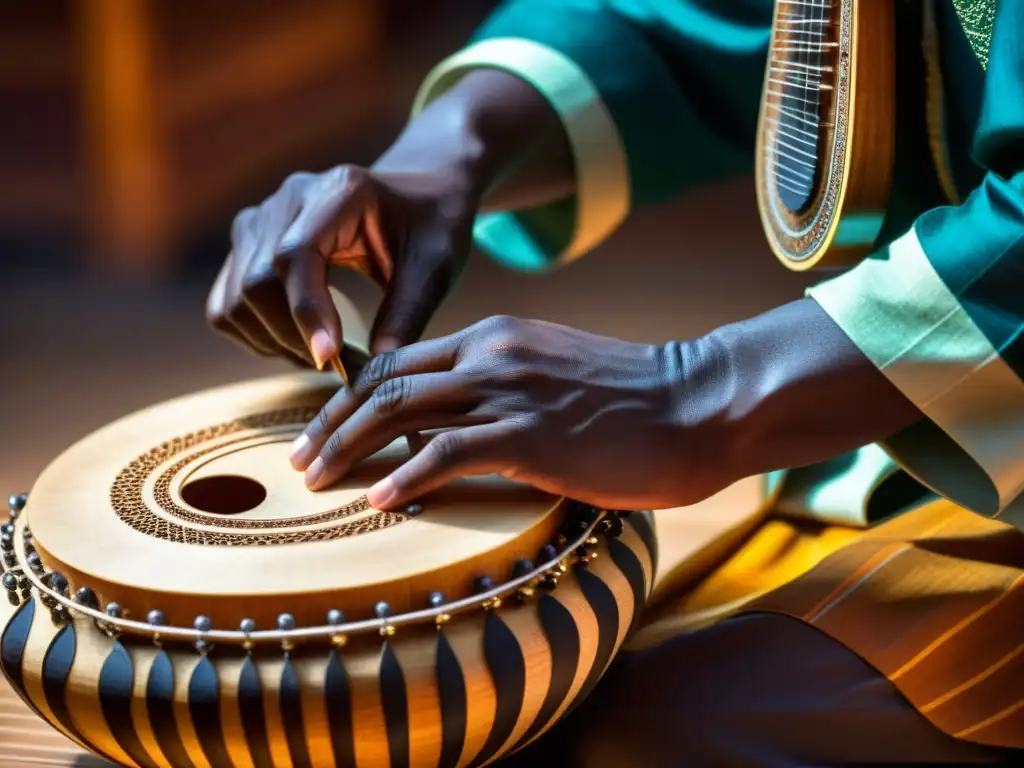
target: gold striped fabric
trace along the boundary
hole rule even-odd
[[[981,517],[942,500],[890,521],[834,552],[794,581],[743,607],[743,612],[772,611],[789,615],[815,626],[858,654],[893,682],[903,695],[937,727],[955,737],[995,747],[1024,748],[1024,636],[1020,630],[1024,609],[1024,535],[1008,525]]]

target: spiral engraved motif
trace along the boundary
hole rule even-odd
[[[110,502],[119,519],[140,533],[179,543],[218,546],[277,545],[330,540],[382,530],[404,522],[412,516],[408,512],[378,511],[372,515],[326,528],[283,531],[279,529],[302,527],[343,519],[372,509],[365,496],[329,511],[290,520],[258,520],[213,518],[184,508],[175,503],[168,490],[177,472],[199,457],[246,439],[241,436],[227,442],[223,439],[242,432],[286,425],[307,423],[317,414],[314,408],[293,408],[248,416],[193,432],[167,441],[135,459],[119,472],[110,490]],[[146,479],[161,465],[185,452],[186,456],[161,473],[155,484],[154,495],[160,509],[183,522],[247,530],[237,532],[208,530],[190,527],[159,516],[147,505],[143,492]]]

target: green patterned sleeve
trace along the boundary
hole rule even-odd
[[[982,514],[997,515],[1024,492],[1024,2],[1001,3],[993,30],[982,109],[974,140],[974,157],[988,169],[983,181],[961,205],[934,209],[921,216],[907,233],[850,272],[814,288],[809,292],[865,353],[924,414],[920,422],[884,442],[883,447],[911,475],[949,499]]]
[[[475,68],[501,68],[527,80],[546,97],[562,120],[574,160],[577,193],[571,198],[533,209],[481,214],[475,228],[476,244],[501,262],[515,269],[540,271],[575,260],[597,246],[627,218],[632,208],[673,199],[688,190],[750,168],[773,4],[770,0],[608,0],[506,0],[463,49],[439,64],[425,81],[414,103],[413,115]]]

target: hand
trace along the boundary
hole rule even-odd
[[[302,366],[312,362],[320,369],[342,348],[342,324],[328,291],[328,269],[335,264],[363,272],[385,289],[385,298],[377,316],[370,344],[375,352],[387,351],[417,340],[463,266],[469,252],[472,223],[478,202],[451,167],[439,172],[370,170],[344,165],[321,174],[300,173],[290,176],[276,193],[259,206],[242,211],[233,223],[231,252],[210,293],[206,313],[213,326],[257,354],[282,357]]]
[[[496,473],[552,493],[608,508],[632,510],[670,507],[697,502],[739,478],[731,475],[724,432],[726,408],[712,362],[692,345],[644,345],[607,338],[544,322],[493,317],[453,335],[413,345],[372,359],[349,391],[338,392],[296,442],[292,459],[295,469],[305,470],[307,486],[316,491],[337,481],[356,464],[407,433],[440,430],[421,451],[369,491],[370,502],[378,508],[394,508],[457,477]]]

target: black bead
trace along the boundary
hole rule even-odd
[[[381,601],[376,604],[374,608],[374,614],[377,618],[382,619],[389,618],[392,614],[392,610],[387,602]]]
[[[8,572],[3,575],[2,582],[3,587],[10,592],[15,592],[18,588],[18,580],[15,574]]]
[[[618,517],[607,517],[604,522],[604,531],[606,535],[611,538],[618,538],[623,532],[624,528],[624,524],[622,519]]]
[[[75,594],[75,601],[81,605],[88,608],[95,609],[98,607],[98,599],[94,591],[87,587],[80,587]]]
[[[257,626],[256,621],[250,618],[245,618],[240,622],[239,629],[242,633],[249,634],[257,630]]]
[[[291,631],[295,629],[297,625],[296,619],[290,614],[285,613],[278,616],[277,621],[277,626],[280,631]]]
[[[118,603],[109,603],[105,608],[105,612],[109,617],[114,618],[121,618],[122,614],[122,610]]]
[[[446,603],[446,599],[443,593],[438,591],[434,591],[429,595],[428,602],[431,608],[440,608]]]
[[[534,570],[534,565],[532,561],[526,558],[520,558],[513,566],[511,577],[514,579],[522,577],[527,575]]]
[[[4,553],[3,558],[3,562],[6,568],[14,568],[18,566],[18,562],[16,554],[13,551]]]
[[[327,614],[326,619],[328,626],[339,626],[346,623],[346,618],[344,613],[338,609],[332,609]]]
[[[41,559],[37,552],[32,551],[26,558],[28,566],[34,570],[40,570],[43,568]]]
[[[541,563],[546,564],[556,559],[558,555],[556,548],[552,544],[547,544],[542,547],[540,551],[539,559]]]
[[[0,551],[9,552],[13,550],[13,536],[10,534],[2,534],[0,537]]]
[[[49,585],[51,589],[61,595],[66,594],[69,585],[68,581],[64,575],[58,572],[54,572],[49,575]]]
[[[488,592],[494,588],[494,583],[490,576],[482,576],[474,579],[474,591],[478,593]]]
[[[27,494],[21,493],[23,494],[11,494],[8,498],[8,506],[11,512],[16,514],[21,512],[24,508],[27,502]]]
[[[13,537],[14,531],[14,525],[9,522],[0,526],[0,535],[5,535]]]
[[[209,632],[212,628],[212,620],[206,616],[198,616],[194,621],[193,628],[200,632]]]
[[[150,625],[157,626],[162,626],[166,624],[166,617],[163,611],[156,609],[152,609],[147,615],[147,621]]]
[[[406,514],[410,516],[416,516],[422,513],[423,509],[422,505],[418,503],[413,503],[406,506]]]

